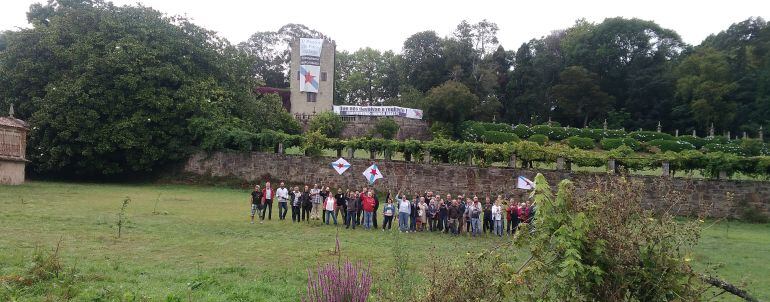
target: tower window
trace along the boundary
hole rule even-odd
[[[325,72],[321,72],[320,77],[321,77],[321,81],[327,81],[327,73]]]
[[[316,93],[308,92],[306,94],[307,98],[307,102],[316,102]]]

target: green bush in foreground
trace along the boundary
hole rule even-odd
[[[547,136],[542,134],[534,134],[528,138],[528,140],[536,143],[542,146],[546,144],[549,140]]]
[[[493,143],[495,144],[513,142],[517,142],[521,139],[515,134],[510,132],[489,131],[485,131],[483,135],[483,139],[485,143]]]
[[[640,151],[642,147],[640,143],[636,140],[632,138],[605,138],[600,141],[601,148],[604,150],[612,150],[619,147],[623,145],[630,147],[633,151]]]
[[[658,149],[662,152],[670,151],[679,152],[686,150],[694,150],[695,148],[693,145],[685,141],[670,140],[662,139],[657,139],[647,142],[646,145],[648,146],[648,150],[652,152],[651,147],[654,147]]]

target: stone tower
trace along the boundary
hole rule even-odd
[[[298,118],[332,110],[335,72],[334,67],[336,46],[334,40],[324,39],[295,39],[291,44],[290,79],[290,112]]]

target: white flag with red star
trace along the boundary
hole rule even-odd
[[[350,163],[343,158],[340,158],[334,162],[331,163],[331,165],[339,175],[341,175],[351,166]]]
[[[377,179],[383,178],[383,176],[376,164],[373,164],[363,172],[364,177],[367,179],[370,185],[374,183]]]

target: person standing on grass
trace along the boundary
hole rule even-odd
[[[491,209],[493,224],[493,232],[500,237],[502,237],[503,232],[502,217],[502,209],[500,203],[500,199],[497,199]]]
[[[374,209],[375,202],[373,197],[373,193],[371,191],[362,196],[362,204],[364,216],[364,222],[363,224],[365,229],[370,230],[372,227],[372,217]]]
[[[426,229],[427,221],[428,210],[428,206],[425,200],[425,197],[420,197],[420,202],[418,205],[418,230],[422,232]]]
[[[509,235],[513,235],[518,225],[518,215],[517,206],[514,198],[512,196],[509,201],[508,206],[506,210],[507,218],[507,232]]]
[[[323,203],[330,194],[329,188],[327,187],[321,186],[321,192],[319,193],[321,198],[322,203]],[[321,207],[321,217],[322,223],[326,223],[326,217],[325,210],[322,204]]]
[[[401,192],[400,191],[396,194],[395,198],[398,203],[398,210],[399,230],[402,232],[408,232],[409,228],[408,226],[408,222],[410,214],[411,209],[409,200],[405,196],[401,196]]]
[[[428,228],[430,232],[431,232],[435,231],[436,227],[437,215],[437,204],[435,198],[431,197],[429,199],[427,218],[428,218]]]
[[[374,208],[372,217],[373,227],[373,228],[377,229],[378,227],[377,211],[378,211],[380,204],[379,200],[374,189],[370,187],[369,192],[372,194],[374,202]]]
[[[481,204],[478,200],[478,198],[476,198],[474,203],[470,204],[472,205],[468,207],[469,212],[469,216],[471,220],[471,234],[473,237],[481,235],[480,216],[482,211]]]
[[[311,216],[312,202],[312,198],[311,191],[308,185],[305,185],[304,188],[302,195],[301,205],[302,209],[302,220],[303,220],[309,223]]]
[[[349,192],[346,201],[347,205],[346,206],[347,211],[346,218],[346,229],[351,227],[351,225],[354,230],[357,224],[356,220],[356,216],[358,212],[358,206],[359,202],[355,192]]]
[[[272,207],[273,199],[275,196],[275,190],[271,186],[270,182],[266,182],[263,190],[262,199],[262,209],[260,217],[264,221],[265,212],[268,211],[268,220],[271,220]]]
[[[392,226],[392,222],[394,217],[395,211],[396,210],[391,197],[391,193],[389,191],[386,198],[386,203],[383,209],[383,218],[384,216],[383,226],[382,230],[384,231],[387,230],[385,229],[390,230]]]
[[[299,190],[299,186],[295,186],[292,192],[291,202],[292,212],[292,221],[295,222],[300,222],[300,211],[302,199],[302,194]]]
[[[410,223],[409,228],[411,232],[415,232],[416,230],[417,210],[418,197],[416,193],[410,203]]]
[[[312,206],[312,210],[311,211],[310,216],[312,220],[320,220],[320,213],[322,209],[321,203],[322,203],[321,189],[318,188],[318,184],[314,184],[312,189],[310,190],[310,194]]]
[[[340,216],[344,223],[346,219],[345,220],[346,213],[345,209],[346,205],[346,195],[342,190],[341,188],[338,188],[337,192],[334,196],[336,200],[336,203],[335,216]],[[341,216],[339,215],[341,212]]]
[[[251,193],[251,224],[254,224],[255,216],[256,213],[261,210],[262,196],[262,192],[259,185],[255,185],[254,189]]]
[[[337,216],[335,212],[336,208],[337,210],[336,200],[334,196],[328,193],[324,201],[323,206],[325,210],[325,215],[326,217],[325,222],[328,226],[332,218],[333,218],[335,227],[337,224]]]
[[[440,197],[439,199],[439,207],[438,211],[439,215],[438,226],[438,230],[441,232],[447,233],[448,231],[448,208],[445,202]]]
[[[489,197],[486,197],[484,204],[484,213],[482,224],[482,233],[488,233],[486,232],[492,233],[493,229],[492,209],[492,205]]]
[[[279,187],[276,191],[276,197],[278,198],[279,210],[279,220],[285,220],[285,217],[288,212],[288,203],[290,199],[289,192],[285,186],[284,182],[280,182]]]
[[[448,211],[449,215],[449,223],[452,234],[456,234],[455,235],[459,234],[458,226],[459,228],[458,222],[461,215],[459,211],[459,202],[455,199],[454,199],[449,207]]]

